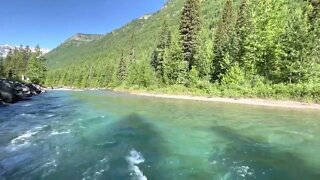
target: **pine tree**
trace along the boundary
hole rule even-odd
[[[4,75],[4,58],[2,57],[0,57],[0,77],[3,77]]]
[[[194,66],[200,78],[208,80],[210,79],[209,75],[210,76],[212,65],[213,51],[212,53],[213,46],[212,37],[210,31],[204,28],[202,28],[198,36],[198,44],[195,56],[195,64]]]
[[[233,4],[232,0],[226,0],[226,2],[224,8],[222,12],[222,15],[218,23],[218,26],[215,33],[213,55],[214,53],[213,61],[212,66],[213,64],[212,71],[213,69],[212,75],[212,79],[210,79],[214,82],[218,80],[219,82],[222,78],[222,77],[226,72],[229,67],[230,69],[232,59],[231,58],[230,52],[231,48],[231,38],[233,35],[234,25]]]
[[[190,71],[195,62],[195,56],[197,45],[197,36],[199,32],[200,28],[200,1],[198,0],[187,0],[184,5],[182,12],[179,31],[180,31],[180,36],[181,40],[182,50],[184,61],[188,62],[188,70]]]
[[[152,55],[151,64],[151,65],[154,69],[158,77],[158,78],[162,79],[164,71],[163,70],[163,64],[165,52],[169,47],[170,49],[171,37],[171,32],[166,21],[164,21],[164,23],[162,27],[161,33],[160,33],[158,38],[159,42],[157,46]]]
[[[135,47],[134,45],[135,39],[134,35],[132,35],[130,41],[130,47],[129,60],[129,64],[132,65],[135,61],[136,60]]]
[[[181,47],[179,41],[179,37],[177,36],[173,36],[170,48],[166,49],[164,59],[163,67],[164,71],[164,75],[163,80],[165,84],[185,84],[187,80],[188,64],[187,62],[183,60],[183,55]]]
[[[233,46],[232,44],[233,51],[232,58],[242,67],[246,66],[245,65],[244,59],[245,51],[245,39],[246,39],[249,32],[249,0],[243,0],[243,1],[240,7],[238,15],[237,20],[235,27],[235,35],[233,38]]]
[[[44,63],[46,59],[42,56],[42,53],[40,47],[37,45],[35,49],[35,52],[33,53],[28,61],[27,72],[27,76],[31,81],[33,83],[39,84],[44,82],[46,75],[47,69],[46,71],[45,64],[46,63]]]
[[[117,78],[121,83],[126,80],[127,74],[127,65],[124,57],[124,53],[122,50],[121,55],[121,57],[119,62],[117,74]]]
[[[309,18],[310,24],[315,25],[317,21],[318,18],[319,20],[320,16],[320,0],[306,0],[308,4],[310,4],[312,8],[312,10],[310,14],[309,13]]]
[[[17,78],[18,74],[18,50],[16,47],[14,50],[10,49],[7,56],[6,55],[4,66],[4,72],[6,77],[13,78]]]
[[[30,59],[32,52],[29,46],[28,45],[24,48],[23,53],[23,63],[26,68],[27,66],[29,58]]]
[[[311,11],[311,15],[309,15],[310,23],[310,29],[308,35],[308,45],[307,45],[309,54],[305,58],[307,59],[306,62],[307,63],[309,68],[307,69],[308,75],[309,73],[308,80],[314,83],[320,83],[320,0],[312,0],[311,3],[312,8]]]

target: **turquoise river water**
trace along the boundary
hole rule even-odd
[[[59,180],[70,179],[89,180],[93,179],[120,180],[238,180],[246,179],[271,180],[320,180],[320,112],[313,110],[303,110],[217,103],[166,99],[134,96],[126,94],[104,91],[83,91],[79,92],[63,91],[51,91],[27,101],[0,108],[0,180],[23,179],[46,179]]]

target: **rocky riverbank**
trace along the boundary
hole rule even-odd
[[[43,92],[46,92],[44,88],[38,85],[29,83],[23,83],[18,81],[14,81],[6,79],[0,79],[0,104],[9,104],[24,100],[30,100],[32,96],[37,95]]]

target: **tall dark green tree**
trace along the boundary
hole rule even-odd
[[[168,48],[170,48],[171,38],[171,32],[166,21],[164,21],[161,31],[158,38],[157,38],[159,42],[156,47],[152,54],[151,65],[154,69],[158,77],[162,79],[164,74],[164,70],[163,66],[165,53]]]
[[[10,49],[7,56],[6,55],[4,66],[5,75],[8,77],[13,78],[17,78],[20,74],[19,64],[20,60],[19,55],[20,57],[19,49],[17,48],[13,49]]]
[[[307,1],[308,4],[311,4],[312,8],[312,10],[310,14],[309,15],[309,19],[310,23],[314,25],[317,21],[318,18],[320,18],[320,0],[304,0]]]
[[[309,75],[308,80],[313,83],[320,83],[320,0],[312,0],[311,3],[312,8],[310,18],[310,30],[308,36],[308,48],[307,52],[310,52],[307,57],[307,61],[309,66],[308,71],[307,69]]]
[[[118,67],[117,73],[116,73],[118,81],[121,83],[125,81],[127,77],[127,64],[124,57],[124,53],[122,50],[121,55]]]
[[[3,77],[4,75],[4,58],[2,57],[0,57],[0,77]]]
[[[231,47],[233,50],[232,58],[241,66],[245,66],[245,61],[244,57],[245,53],[245,40],[249,32],[249,0],[243,0],[239,10],[235,27],[235,34],[232,38],[234,39],[232,43],[233,43],[232,47]]]
[[[135,61],[136,59],[135,41],[135,37],[136,36],[132,35],[130,41],[130,47],[129,58],[129,62],[131,66]]]
[[[168,85],[171,84],[186,84],[187,80],[188,66],[188,62],[183,60],[182,54],[182,50],[179,41],[179,36],[174,33],[172,37],[172,42],[171,40],[170,48],[166,49],[164,59],[163,67],[164,71],[164,75],[163,80],[164,78],[164,83]]]
[[[180,27],[179,29],[180,33],[181,42],[184,61],[188,62],[188,70],[190,71],[193,66],[194,66],[195,62],[195,55],[197,47],[197,36],[199,32],[201,26],[200,19],[200,1],[198,0],[187,0],[184,5],[181,16]]]
[[[212,65],[212,59],[213,53],[212,51],[213,47],[212,36],[212,32],[209,30],[203,27],[200,32],[198,36],[198,45],[197,50],[195,56],[195,63],[194,67],[198,73],[199,77],[208,81],[209,79],[210,81],[210,76]]]
[[[233,1],[231,0],[226,0],[225,4],[220,20],[219,20],[215,34],[214,41],[213,60],[212,67],[213,65],[212,80],[213,82],[221,80],[223,75],[225,74],[228,68],[230,68],[232,59],[231,58],[231,38],[234,34],[234,20],[233,5]]]

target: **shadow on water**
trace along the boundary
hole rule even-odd
[[[134,150],[141,153],[145,160],[145,162],[139,165],[145,176],[151,179],[162,179],[161,175],[164,174],[163,167],[158,163],[162,160],[162,155],[166,150],[163,144],[163,140],[161,136],[154,126],[139,116],[134,114],[132,114],[112,126],[113,129],[112,132],[113,141],[116,142],[115,146],[112,153],[112,160],[110,161],[111,169],[120,167],[125,167],[123,168],[128,169],[128,160],[124,160],[124,156],[129,156],[128,153]],[[113,177],[116,179],[118,179],[113,175],[105,177]],[[119,174],[123,174],[120,171]]]
[[[300,180],[301,179],[320,179],[320,173],[310,167],[301,159],[291,152],[283,151],[274,147],[269,144],[260,142],[254,139],[244,136],[229,128],[220,126],[211,128],[215,134],[226,140],[226,142],[223,147],[214,147],[215,150],[210,160],[219,173],[225,173],[223,179],[252,179],[267,180],[271,179],[275,180],[294,179]]]
[[[102,118],[95,118],[90,120],[91,125],[87,122],[83,123],[86,129],[85,131],[75,136],[80,136],[80,139],[69,152],[60,158],[64,159],[64,164],[58,168],[56,172],[50,175],[48,179],[103,179],[114,180],[139,179],[143,179],[145,175],[149,179],[164,179],[162,176],[164,171],[163,166],[161,166],[160,162],[166,149],[163,145],[163,140],[161,136],[154,126],[138,115],[133,114],[111,124],[105,124],[105,120]]]

